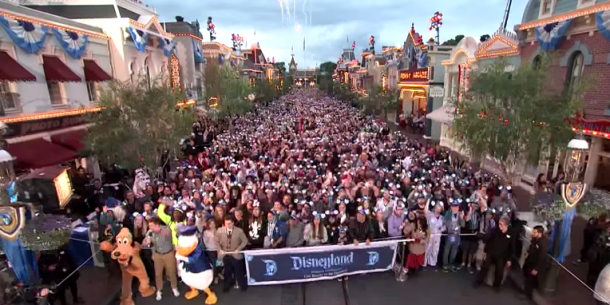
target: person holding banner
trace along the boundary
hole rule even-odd
[[[224,269],[224,276],[223,291],[228,292],[235,280],[240,288],[244,292],[247,288],[247,284],[245,270],[244,258],[242,253],[239,253],[248,245],[248,240],[243,230],[235,226],[233,218],[230,216],[226,216],[224,222],[224,226],[216,231],[216,239],[219,247],[218,252],[218,258],[223,259]]]

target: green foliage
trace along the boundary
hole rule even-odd
[[[287,76],[283,79],[282,84],[282,90],[283,94],[287,94],[291,90],[294,83],[294,78],[291,76]]]
[[[274,65],[280,72],[282,75],[286,74],[286,67],[285,62],[276,62]]]
[[[442,43],[442,45],[447,46],[455,46],[466,36],[459,34],[461,35],[456,35],[455,37],[448,40]]]
[[[89,121],[92,125],[85,140],[85,146],[93,152],[101,162],[108,164],[116,164],[129,170],[144,167],[154,170],[158,169],[163,149],[172,150],[178,145],[178,140],[186,135],[190,134],[190,127],[195,117],[194,109],[177,110],[176,103],[184,99],[184,94],[174,91],[167,82],[153,81],[149,87],[148,82],[144,77],[137,82],[114,82],[109,84],[108,88],[102,91],[98,104],[104,110],[88,117]]]
[[[516,70],[510,73],[506,72],[509,65],[506,60],[500,59],[484,69],[470,72],[470,87],[467,92],[463,92],[452,127],[453,136],[463,144],[463,148],[476,158],[481,158],[490,153],[501,163],[506,179],[511,179],[514,174],[520,174],[524,159],[531,164],[537,164],[543,150],[553,147],[562,149],[573,136],[570,125],[564,121],[581,110],[581,83],[574,84],[569,90],[555,90],[551,88],[563,88],[563,83],[557,83],[549,70],[551,60],[547,57],[543,57],[538,68],[525,62]]]
[[[398,109],[399,105],[399,99],[398,101],[399,92],[394,89],[388,89],[384,88],[380,85],[373,85],[368,91],[368,95],[363,97],[359,98],[359,103],[365,113],[370,114],[374,114],[378,115],[382,114],[386,115],[390,112]]]
[[[321,64],[320,65],[320,73],[323,75],[328,75],[332,76],[337,66],[338,65],[334,62],[328,61]]]
[[[241,115],[251,110],[253,106],[252,102],[247,98],[250,93],[254,93],[254,88],[249,85],[248,81],[241,77],[235,69],[227,66],[221,66],[218,71],[218,74],[213,76],[218,79],[218,91],[220,92],[218,96],[219,101],[218,114],[219,118],[231,117],[235,115]],[[206,75],[206,79],[211,76]]]
[[[270,82],[266,79],[264,80],[258,80],[255,84],[255,88],[256,100],[259,102],[269,102],[282,95],[282,90],[279,80],[273,80]]]

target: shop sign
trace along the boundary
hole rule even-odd
[[[432,68],[428,68],[420,68],[416,69],[404,70],[400,71],[399,76],[400,82],[425,82],[430,81]]]
[[[14,137],[23,136],[36,133],[52,131],[71,127],[87,123],[86,116],[82,115],[76,115],[70,116],[46,119],[12,123],[8,123],[9,130],[6,135],[8,137]]]
[[[444,87],[437,86],[433,86],[429,88],[429,93],[430,97],[435,98],[439,98],[444,97]]]
[[[171,86],[176,90],[180,90],[182,89],[181,82],[181,78],[180,63],[178,59],[175,54],[172,54],[170,58],[170,70]]]
[[[577,120],[572,120],[572,124],[571,125],[576,128],[591,132],[593,132],[610,133],[610,121],[588,121],[581,119],[575,119]]]

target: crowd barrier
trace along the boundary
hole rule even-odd
[[[293,248],[242,251],[245,257],[247,276],[249,285],[273,285],[335,279],[349,275],[387,271],[393,269],[399,242],[405,242],[400,240],[388,240],[356,245],[339,245]]]

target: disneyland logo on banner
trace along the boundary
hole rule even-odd
[[[387,271],[392,268],[397,247],[397,241],[384,241],[380,242],[374,242],[369,245],[322,246],[307,248],[292,248],[268,250],[260,250],[244,251],[249,285],[268,285],[326,280],[348,275]]]
[[[293,264],[292,270],[299,270],[302,268],[321,268],[326,269],[330,268],[334,266],[342,266],[352,264],[354,257],[354,253],[351,251],[349,255],[337,256],[331,254],[327,257],[317,259],[304,257],[291,257]]]

